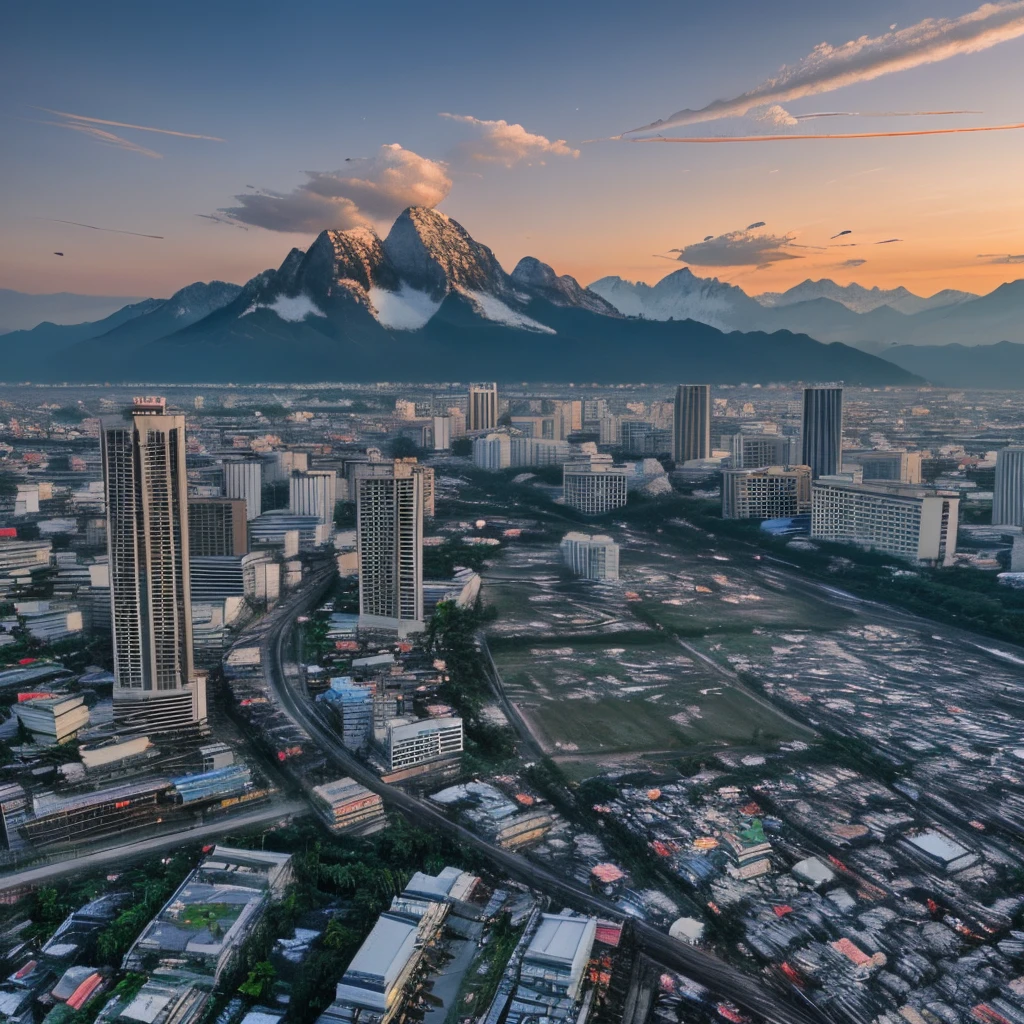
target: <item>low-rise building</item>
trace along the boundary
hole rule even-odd
[[[89,710],[81,694],[65,694],[26,700],[14,705],[12,709],[20,724],[31,732],[35,741],[44,745],[60,744],[74,738],[89,722]]]
[[[608,462],[589,460],[591,461],[566,463],[563,468],[563,492],[565,504],[586,515],[600,515],[624,506],[627,502],[628,474],[624,467],[617,467]]]
[[[737,519],[765,519],[788,518],[809,512],[811,507],[811,472],[808,466],[772,465],[754,469],[732,469],[723,472],[722,491],[722,518]]]
[[[818,480],[812,485],[811,537],[821,540],[853,544],[881,551],[907,559],[935,565],[951,565],[956,549],[959,498],[952,493],[900,485],[858,484],[834,480]]]
[[[348,833],[364,836],[378,831],[386,825],[383,803],[380,796],[347,777],[313,787],[314,803],[321,817],[331,831],[337,834]]]
[[[589,535],[577,532],[570,532],[561,540],[560,549],[563,560],[576,576],[592,580],[615,580],[619,578],[619,545],[606,535]]]
[[[386,745],[388,764],[391,771],[397,771],[459,756],[463,749],[463,723],[460,717],[451,716],[418,720],[395,720],[388,725],[386,733]]]

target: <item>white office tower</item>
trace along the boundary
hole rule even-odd
[[[388,475],[360,476],[355,479],[357,514],[357,555],[361,626],[394,629],[401,635],[423,630],[422,542],[423,538],[423,477],[414,471],[414,464],[394,463]]]
[[[185,453],[185,416],[167,413],[163,398],[137,398],[130,418],[102,420],[101,443],[107,507],[107,529],[115,679],[113,691],[115,721],[127,729],[142,731],[158,731],[193,725],[206,719],[205,676],[195,672],[193,663]]]
[[[301,473],[293,473],[289,482],[290,488],[289,511],[296,515],[314,516],[322,524],[333,524],[336,501],[337,477],[335,470],[314,470]]]
[[[622,467],[616,467],[608,463],[592,461],[588,462],[565,464],[563,468],[563,492],[565,504],[587,515],[603,514],[625,505],[627,501],[627,471]]]
[[[235,499],[244,499],[246,503],[246,519],[251,522],[262,513],[262,462],[248,459],[227,461],[223,462],[224,496]]]
[[[992,525],[1007,525],[1020,526],[1024,525],[1024,447],[1011,446],[1000,450],[997,455],[992,515]]]
[[[842,469],[843,392],[842,387],[817,387],[804,389],[801,464],[811,467],[812,478],[816,479],[821,476],[833,475]]]
[[[463,749],[463,723],[460,717],[451,716],[418,720],[394,719],[389,723],[386,729],[388,765],[391,771],[400,771],[459,755]]]
[[[432,421],[433,449],[438,451],[447,450],[451,448],[452,434],[452,418],[449,416],[433,416]]]
[[[590,580],[617,580],[619,576],[619,545],[606,535],[589,535],[578,532],[570,532],[561,541],[560,548],[564,563],[578,576]]]
[[[469,389],[467,419],[467,431],[493,430],[497,425],[498,417],[498,396],[496,382],[491,384],[471,385]]]

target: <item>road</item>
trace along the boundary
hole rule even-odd
[[[299,800],[264,806],[247,814],[226,816],[216,821],[175,831],[127,844],[99,850],[71,859],[60,860],[0,877],[0,891],[38,883],[57,877],[106,864],[122,865],[160,850],[175,848],[183,844],[211,838],[268,822],[308,813],[309,807]]]
[[[265,676],[285,712],[317,742],[323,751],[343,772],[383,798],[384,802],[424,828],[444,832],[460,844],[482,853],[503,874],[598,915],[621,918],[621,913],[613,904],[518,855],[493,846],[474,833],[453,822],[428,803],[385,783],[347,750],[306,699],[290,685],[284,666],[284,646],[296,617],[304,614],[322,599],[332,576],[325,573],[322,579],[313,579],[292,602],[276,610],[262,635],[261,650]],[[798,1007],[756,980],[706,952],[683,943],[642,922],[634,922],[637,944],[662,965],[685,974],[769,1024],[811,1024],[825,1019],[813,1011]]]

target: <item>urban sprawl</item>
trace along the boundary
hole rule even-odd
[[[399,1024],[686,1024],[835,1021],[856,1024],[1023,1024],[1024,1009],[1024,431],[1016,395],[921,387],[475,384],[0,388],[0,1020],[29,1024]]]

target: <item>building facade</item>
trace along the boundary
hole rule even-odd
[[[107,506],[107,528],[115,676],[113,694],[116,720],[125,727],[161,731],[195,724],[206,719],[205,677],[196,674],[193,663],[184,415],[167,413],[163,399],[136,399],[131,417],[102,421],[101,442]]]
[[[563,560],[576,576],[592,580],[617,580],[619,576],[619,545],[606,535],[589,535],[577,532],[570,532],[561,540],[560,549]]]
[[[767,434],[748,434],[738,433],[722,439],[730,451],[732,469],[758,469],[763,467],[796,465],[800,456],[800,443],[798,438]]]
[[[566,463],[563,468],[563,491],[565,504],[587,515],[600,515],[624,506],[627,501],[627,486],[628,472],[623,468],[601,463]]]
[[[470,385],[468,397],[467,428],[469,432],[496,429],[498,418],[498,392],[496,383]]]
[[[258,517],[262,511],[262,474],[263,466],[261,461],[247,459],[225,461],[223,465],[224,495],[229,498],[245,500],[246,506],[246,518],[250,521]]]
[[[388,764],[391,771],[398,771],[422,765],[434,761],[458,756],[463,751],[463,727],[462,718],[450,717],[425,719],[411,722],[394,722],[387,727],[387,748]]]
[[[710,385],[679,385],[676,390],[673,427],[672,454],[675,461],[681,463],[709,458],[711,451],[710,435],[711,405]]]
[[[881,551],[906,559],[934,565],[950,565],[956,550],[959,499],[955,494],[900,485],[858,484],[839,481],[816,481],[812,486],[811,537],[821,540],[853,544]]]
[[[916,452],[886,451],[885,450],[848,453],[844,460],[861,467],[863,482],[893,482],[919,486],[922,481],[922,453]]]
[[[394,629],[401,634],[423,630],[422,559],[423,524],[423,479],[410,463],[394,463],[389,474],[356,478],[357,534],[357,558],[360,600],[360,625]]]
[[[312,470],[293,473],[289,480],[289,509],[293,514],[313,516],[322,524],[333,524],[337,490],[337,473],[333,470]]]
[[[764,468],[727,470],[723,473],[722,490],[722,517],[732,519],[761,519],[788,518],[809,512],[811,507],[811,472],[808,466],[769,466]]]
[[[801,464],[811,467],[812,478],[834,474],[840,471],[842,464],[843,393],[842,387],[815,387],[804,389],[803,404]]]
[[[192,557],[241,556],[248,552],[246,505],[244,499],[216,498],[190,498],[187,503],[190,553]]]
[[[999,451],[997,455],[992,516],[992,525],[1007,525],[1020,526],[1024,525],[1024,447],[1010,446]]]

